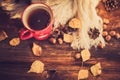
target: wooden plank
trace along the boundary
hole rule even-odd
[[[89,71],[89,76],[87,80],[120,80],[120,63],[119,65],[120,57],[120,39],[116,40],[117,39],[112,39],[111,41],[106,43],[106,47],[103,49],[93,48],[92,47],[90,51],[92,56],[89,60],[83,63],[82,63],[81,59],[78,59],[78,60],[74,58],[75,54],[76,51],[71,48],[69,44],[65,44],[65,43],[61,45],[56,44],[54,45],[47,42],[49,41],[38,41],[34,39],[30,39],[25,41],[21,41],[20,45],[13,47],[9,45],[9,41],[14,37],[19,37],[18,31],[13,25],[10,29],[6,28],[4,28],[7,33],[9,33],[9,38],[8,38],[5,40],[0,42],[0,80],[77,80],[79,70],[83,68],[87,68]],[[27,73],[28,69],[29,70],[32,63],[32,62],[36,60],[41,60],[45,65],[45,71],[41,74],[31,73]],[[116,10],[118,11],[112,12],[104,12],[105,14],[102,13],[101,16],[104,17],[109,18],[112,22],[111,21],[109,28],[113,23],[117,26],[109,29],[114,29],[118,26],[120,25],[119,23],[120,21],[119,16],[120,18],[120,11]],[[95,77],[91,74],[90,69],[91,66],[97,63],[98,62],[100,62],[102,66],[102,74],[99,76]],[[42,55],[39,57],[34,56],[31,50],[32,44],[34,42],[36,42],[42,47],[43,51]],[[104,9],[104,7],[101,3],[99,8]],[[116,30],[119,31],[120,29],[117,28]],[[46,73],[47,71],[48,73],[47,75]],[[15,32],[12,31],[16,30],[15,31]],[[48,74],[48,78],[47,77]]]

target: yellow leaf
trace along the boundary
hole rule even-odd
[[[66,43],[70,43],[74,40],[73,39],[72,35],[68,34],[64,34],[63,39]]]
[[[74,28],[80,28],[81,30],[81,21],[79,19],[75,18],[74,18],[70,20],[69,23],[69,27]]]
[[[101,64],[100,63],[96,63],[98,64],[93,65],[90,69],[94,77],[95,76],[100,75],[102,72],[101,68]]]
[[[32,72],[37,73],[42,73],[44,70],[44,63],[43,63],[39,60],[35,60],[32,64],[30,70],[29,69],[28,73]]]
[[[88,70],[80,70],[78,74],[78,80],[83,79],[84,79],[88,78],[89,74],[88,76]]]
[[[33,45],[32,50],[34,55],[36,56],[40,56],[42,54],[42,50],[41,46],[37,45],[39,44],[33,43]]]
[[[84,62],[88,60],[89,58],[90,60],[91,55],[89,51],[90,50],[84,49],[86,50],[82,50],[81,53],[82,61]]]
[[[10,40],[9,43],[11,46],[16,46],[20,44],[20,38],[14,38]]]

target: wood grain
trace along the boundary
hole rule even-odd
[[[92,57],[87,61],[82,64],[82,63],[81,59],[78,59],[78,60],[74,58],[75,54],[76,51],[71,48],[70,45],[65,43],[61,45],[55,44],[56,45],[50,44],[47,40],[45,41],[38,41],[34,39],[31,39],[24,41],[21,40],[21,42],[18,46],[14,47],[13,47],[9,45],[9,41],[14,37],[19,37],[19,32],[18,34],[19,29],[23,27],[20,23],[20,27],[11,26],[13,27],[0,28],[5,30],[9,36],[6,40],[0,42],[0,80],[77,80],[78,73],[80,69],[84,68],[88,68],[86,69],[90,70],[90,67],[98,62],[101,62],[102,68],[102,74],[99,76],[95,77],[94,78],[90,71],[89,76],[87,80],[120,80],[120,63],[119,65],[120,57],[120,39],[116,40],[117,39],[112,39],[111,41],[106,43],[106,47],[102,49],[95,48],[91,48],[90,50]],[[45,65],[45,71],[41,74],[31,73],[27,73],[28,69],[29,70],[32,63],[32,62],[36,60],[41,60]],[[33,42],[36,42],[42,47],[43,51],[42,55],[39,57],[34,56],[31,50],[31,46]],[[120,16],[120,11],[117,11],[109,13],[105,12],[105,14],[101,13],[102,15],[101,14],[102,17],[111,16],[111,22],[112,20],[114,24],[118,25],[120,21],[118,17],[115,15]],[[102,9],[104,8],[102,7],[98,7]],[[101,3],[100,6],[102,5]]]

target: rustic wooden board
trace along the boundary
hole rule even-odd
[[[50,44],[47,40],[45,41],[38,41],[34,39],[30,39],[25,41],[21,41],[20,45],[13,47],[9,45],[9,41],[14,37],[18,37],[19,36],[18,32],[21,27],[23,27],[19,21],[20,20],[15,20],[16,22],[9,25],[10,26],[4,27],[2,25],[2,29],[4,29],[7,33],[9,37],[5,40],[0,42],[0,80],[72,80],[77,80],[78,75],[78,71],[82,68],[81,66],[82,64],[81,60],[76,60],[74,57],[76,51],[71,48],[70,45],[65,43],[61,45],[55,44],[56,45]],[[120,80],[120,63],[119,65],[120,57],[120,40],[112,39],[111,41],[107,43],[105,48],[103,49],[93,48],[92,47],[90,51],[92,55],[91,59],[83,63],[83,67],[88,69],[90,69],[90,67],[98,62],[101,62],[102,66],[102,73],[100,76],[94,77],[93,76],[90,72],[87,80]],[[41,60],[45,65],[45,71],[41,74],[31,73],[27,73],[33,61],[35,61],[36,60]],[[31,50],[31,46],[33,42],[36,42],[43,47],[43,52],[41,56],[39,57],[34,56]],[[120,15],[119,15],[120,11],[117,11],[113,12],[100,15],[103,17],[107,17],[103,15],[111,15],[113,22],[116,21],[117,25],[120,24],[117,22],[120,22],[119,18],[115,16],[117,15],[120,16]],[[48,79],[46,77],[46,73],[47,71],[49,75]],[[14,22],[14,20],[11,21]]]
[[[27,71],[29,70],[30,66],[34,60],[41,60],[45,65],[45,70],[47,71],[51,71],[51,72],[55,70],[54,76],[52,80],[77,80],[78,71],[82,68],[81,67],[82,63],[81,60],[77,60],[74,58],[75,50],[72,50],[68,44],[56,45],[52,45],[50,44],[46,41],[38,41],[39,43],[39,45],[41,45],[43,49],[43,52],[41,56],[39,57],[35,57],[32,52],[31,50],[31,46],[30,46],[34,40],[35,39],[29,39],[31,40],[23,41],[20,43],[21,44],[15,47],[11,47],[8,43],[9,40],[4,41],[0,43],[0,76],[1,74],[0,79],[3,80],[9,80],[7,79],[16,80],[24,80],[28,79],[33,80],[43,80],[43,78],[41,79],[42,74],[29,73],[28,75]],[[113,40],[115,41],[110,43],[103,49],[96,49],[92,48],[90,51],[92,54],[92,58],[86,62],[84,63],[84,67],[88,68],[89,69],[91,65],[98,63],[96,62],[101,62],[102,64],[102,74],[98,77],[93,77],[90,72],[90,75],[88,79],[89,80],[119,80],[120,78],[119,73],[120,75],[120,63],[119,65],[120,57],[120,42],[115,40]]]
[[[104,3],[101,1],[97,7],[99,11],[98,10],[98,14],[102,17],[103,20],[104,18],[109,19],[109,24],[107,24],[107,30],[111,30],[112,28],[112,30],[118,28],[120,28],[120,22],[119,24],[120,20],[119,21],[120,17],[120,9],[118,9],[110,11],[106,11],[105,6],[104,8]]]

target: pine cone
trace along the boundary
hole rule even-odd
[[[107,11],[110,11],[115,10],[119,8],[120,8],[120,0],[108,0],[104,2],[105,7]]]

